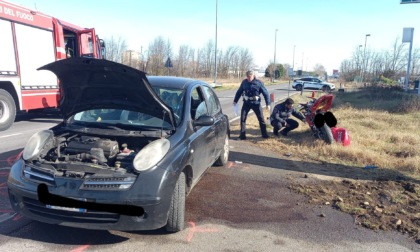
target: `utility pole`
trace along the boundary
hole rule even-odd
[[[278,29],[275,29],[275,39],[274,54],[274,64],[273,69],[272,82],[276,81],[275,80],[276,66],[276,38]]]
[[[216,19],[215,36],[215,57],[214,62],[215,60],[214,65],[214,85],[216,85],[217,77],[217,25],[218,9],[218,0],[216,0]]]
[[[364,75],[366,71],[367,66],[366,65],[367,61],[366,63],[366,49],[367,37],[371,36],[370,34],[366,34],[365,37],[364,51],[363,60],[363,67],[361,79],[362,83],[364,80]]]
[[[294,64],[295,60],[295,49],[296,45],[294,45],[293,54],[293,63],[292,68],[294,71],[294,66],[295,62]]]

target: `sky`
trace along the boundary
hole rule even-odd
[[[264,68],[276,58],[276,63],[294,65],[295,70],[313,71],[315,64],[322,64],[330,75],[333,69],[339,69],[342,61],[349,58],[362,45],[361,50],[366,45],[366,50],[380,52],[391,49],[396,40],[401,41],[404,27],[414,27],[413,48],[420,48],[420,3],[410,4],[400,4],[400,0],[118,0],[73,0],[69,1],[55,0],[6,0],[9,2],[42,12],[46,14],[82,27],[95,28],[98,35],[102,38],[122,38],[128,43],[128,49],[139,51],[143,50],[159,36],[171,42],[175,55],[180,45],[187,45],[196,49],[204,48],[208,41],[216,39],[216,15],[217,17],[217,49],[223,50],[233,46],[249,49],[256,65]]]

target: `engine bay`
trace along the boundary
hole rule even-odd
[[[132,173],[134,170],[133,161],[138,152],[149,143],[157,139],[149,137],[122,137],[108,138],[101,136],[76,133],[63,133],[52,138],[47,141],[39,155],[31,160],[32,164],[50,170],[70,172],[85,172],[96,173],[101,171],[116,172],[123,174],[127,172]]]

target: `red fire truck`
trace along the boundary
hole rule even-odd
[[[14,122],[17,111],[29,111],[39,109],[57,107],[60,96],[59,84],[55,75],[48,71],[37,71],[37,68],[53,61],[74,57],[85,57],[104,58],[105,50],[104,42],[98,38],[94,29],[83,28],[33,10],[0,0],[0,131],[8,129]]]

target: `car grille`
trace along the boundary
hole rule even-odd
[[[104,177],[99,175],[85,178],[82,185],[80,187],[81,190],[104,190],[108,191],[125,190],[130,188],[134,183],[137,177],[133,175],[109,176]],[[43,183],[52,186],[56,186],[55,177],[53,173],[47,170],[36,167],[30,166],[25,166],[23,173],[24,177],[29,180],[38,183]]]
[[[49,185],[53,185],[54,187],[55,183],[54,174],[44,170],[30,166],[25,166],[23,173],[25,178],[35,182],[40,182],[45,183]]]
[[[23,202],[27,209],[32,213],[36,215],[51,219],[67,222],[88,223],[116,223],[119,219],[120,215],[115,213],[103,212],[91,210],[88,210],[84,212],[61,210],[47,208],[45,205],[36,200],[25,197],[23,197]]]
[[[135,181],[136,177],[134,176],[125,176],[123,177],[94,177],[86,178],[80,188],[82,190],[102,190],[100,191],[107,190],[122,190],[129,189]]]

